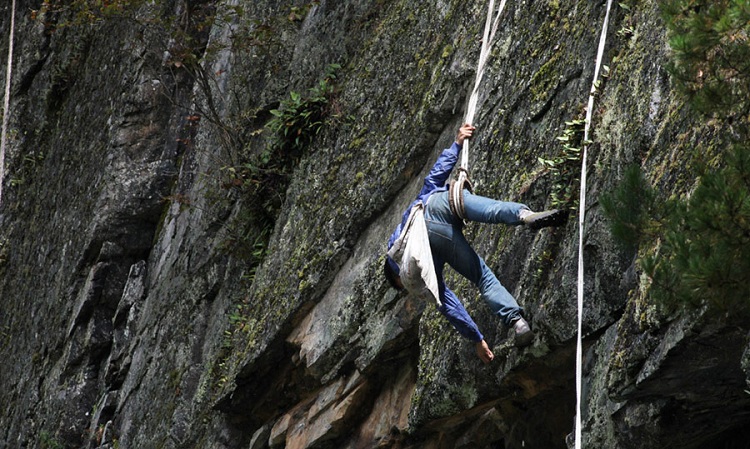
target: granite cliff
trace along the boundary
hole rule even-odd
[[[495,350],[496,361],[485,366],[433,307],[388,288],[381,271],[386,240],[440,151],[453,141],[473,83],[487,3],[450,0],[354,0],[348,1],[196,0],[108,2],[56,2],[46,12],[39,0],[18,0],[8,148],[0,225],[0,448],[557,448],[568,447],[574,424],[578,228],[574,213],[565,227],[541,230],[470,224],[466,235],[522,306],[538,335],[530,348],[514,349],[502,324],[485,309],[474,288],[454,274],[449,279]],[[622,249],[613,238],[597,198],[618,184],[626,167],[636,164],[665,195],[683,195],[693,187],[680,158],[687,144],[722,136],[722,126],[692,115],[664,69],[671,54],[656,0],[614,4],[592,126],[584,239],[585,274],[583,443],[586,448],[748,448],[750,411],[748,327],[692,309],[666,315],[650,301],[635,251]],[[562,177],[539,160],[553,161],[564,150],[558,136],[579,134],[606,8],[604,1],[524,0],[507,4],[482,85],[470,164],[475,188],[483,195],[522,202],[541,210],[579,176]],[[284,113],[299,118],[311,118],[293,136],[276,133],[271,125]],[[8,49],[10,5],[0,5],[1,49]]]

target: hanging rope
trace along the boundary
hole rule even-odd
[[[597,87],[600,69],[602,62],[605,45],[612,0],[607,0],[606,12],[598,47],[594,75],[588,101],[584,130],[584,142],[582,154],[582,159],[579,206],[579,227],[578,232],[579,236],[578,255],[578,275],[577,296],[578,300],[576,370],[576,406],[575,429],[575,449],[581,449],[581,433],[582,421],[581,416],[583,356],[582,335],[584,280],[583,251],[583,242],[584,222],[586,206],[587,144],[590,140],[590,129],[594,106],[594,99]]]
[[[14,21],[16,0],[12,0],[11,6],[10,27],[10,31],[6,80],[3,113],[2,130],[0,136],[0,206],[2,203],[2,190],[4,179],[4,166],[7,137],[7,131],[10,114],[9,110],[11,85],[12,63],[13,55],[14,33]]]
[[[483,34],[482,43],[476,74],[474,86],[471,92],[464,123],[473,123],[478,101],[480,84],[484,74],[485,66],[489,56],[496,31],[499,25],[499,19],[507,0],[502,0],[495,14],[495,0],[489,0],[487,15]],[[462,193],[464,188],[471,190],[471,185],[468,174],[469,139],[465,139],[463,143],[458,179],[451,185],[450,194],[450,202],[451,208],[461,219],[465,219],[465,214],[463,206],[463,197]]]

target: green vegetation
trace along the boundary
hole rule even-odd
[[[742,315],[750,312],[749,290],[750,274],[750,151],[737,145],[726,157],[726,167],[705,173],[689,198],[663,198],[647,183],[639,167],[630,167],[620,187],[602,197],[602,206],[611,223],[613,235],[627,247],[642,246],[653,249],[640,258],[640,265],[651,280],[650,295],[660,304],[670,310],[685,306],[697,308],[708,306],[717,311],[729,311]]]
[[[664,258],[655,253],[643,259],[643,267],[659,284],[655,292],[664,302],[685,301],[697,308],[707,303],[720,309],[747,313],[750,308],[749,292],[750,270],[750,152],[745,148],[738,148],[727,155],[727,166],[719,170],[706,173],[691,196],[684,201],[676,201],[667,208],[670,214],[666,222],[663,248]]]
[[[296,92],[291,92],[290,98],[284,101],[279,108],[270,111],[274,117],[267,126],[273,134],[274,138],[269,148],[262,156],[262,163],[267,164],[272,153],[282,154],[286,157],[298,158],[323,128],[324,120],[329,112],[329,101],[334,91],[332,82],[336,77],[335,73],[341,66],[337,64],[332,64],[327,67],[325,74],[315,87],[310,88],[306,97]]]
[[[629,250],[637,249],[642,240],[647,236],[654,238],[658,237],[660,226],[654,217],[667,209],[654,207],[655,203],[656,193],[645,179],[643,173],[638,166],[629,166],[617,189],[599,198],[603,208],[610,221],[611,231],[616,240],[625,248]]]
[[[677,87],[700,117],[723,131],[697,143],[678,142],[686,161],[691,161],[685,173],[697,173],[697,181],[690,195],[667,197],[648,183],[638,167],[629,169],[621,185],[601,198],[603,207],[612,224],[612,232],[624,246],[641,248],[640,265],[651,281],[649,293],[654,300],[669,311],[683,307],[704,308],[721,313],[731,311],[731,316],[740,317],[750,314],[750,204],[750,150],[747,113],[750,106],[750,47],[747,42],[750,29],[750,0],[665,0],[662,4],[664,18],[668,26],[673,56],[669,69]]]
[[[40,434],[40,445],[41,449],[64,449],[65,445],[56,438],[53,435],[46,431],[42,431]]]
[[[576,119],[566,122],[566,127],[562,135],[555,138],[563,144],[561,152],[556,156],[550,159],[539,157],[538,161],[552,174],[554,180],[550,195],[551,201],[551,207],[565,209],[573,209],[577,208],[581,166],[580,168],[582,146],[591,142],[583,142],[585,119]]]
[[[247,231],[236,233],[229,245],[252,257],[256,261],[262,260],[264,249],[272,227],[284,200],[291,174],[301,159],[311,147],[314,140],[324,127],[328,119],[338,117],[332,112],[331,103],[334,93],[335,72],[341,67],[337,64],[332,64],[327,67],[325,74],[314,87],[310,88],[305,96],[296,92],[291,92],[289,98],[281,102],[279,107],[270,111],[272,117],[265,126],[271,134],[269,142],[259,154],[253,154],[249,148],[244,151],[239,165],[223,168],[226,178],[224,186],[238,189],[241,193],[244,209],[241,221]]]
[[[695,109],[706,114],[718,113],[725,116],[738,113],[747,115],[750,96],[750,47],[748,39],[750,28],[750,0],[664,0],[660,5],[670,33],[669,42],[674,54],[670,66],[670,71],[679,88],[686,94]]]

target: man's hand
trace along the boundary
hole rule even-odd
[[[476,343],[476,348],[477,354],[482,361],[486,364],[490,363],[494,359],[494,355],[488,346],[484,339],[481,341]]]
[[[456,139],[456,143],[460,146],[462,146],[465,139],[472,137],[475,127],[467,123],[467,124],[462,125],[458,132]]]

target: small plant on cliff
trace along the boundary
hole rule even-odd
[[[271,134],[269,144],[258,154],[246,156],[247,160],[238,167],[231,167],[224,170],[230,178],[225,185],[238,187],[242,191],[252,215],[247,218],[266,228],[273,223],[283,200],[291,173],[331,116],[331,101],[333,97],[336,71],[341,67],[337,64],[332,64],[327,67],[324,75],[314,87],[310,88],[305,96],[296,92],[291,92],[289,98],[283,101],[277,109],[271,110],[272,117],[265,127]],[[255,242],[252,249],[257,249]]]
[[[62,449],[66,446],[62,443],[50,433],[46,431],[42,431],[40,434],[40,447],[43,449]]]
[[[552,208],[575,209],[577,204],[578,187],[580,176],[581,149],[583,144],[583,134],[585,119],[575,119],[567,122],[563,134],[556,138],[563,146],[559,154],[552,158],[545,158],[539,157],[538,161],[551,173],[554,179],[550,195]]]
[[[329,104],[333,90],[333,82],[336,78],[336,72],[341,66],[337,64],[330,64],[316,86],[310,89],[305,97],[296,92],[291,92],[290,98],[284,101],[278,109],[270,110],[274,117],[267,126],[274,136],[273,140],[264,157],[269,157],[269,153],[279,153],[297,157],[308,147],[323,128],[324,122],[330,111]]]

